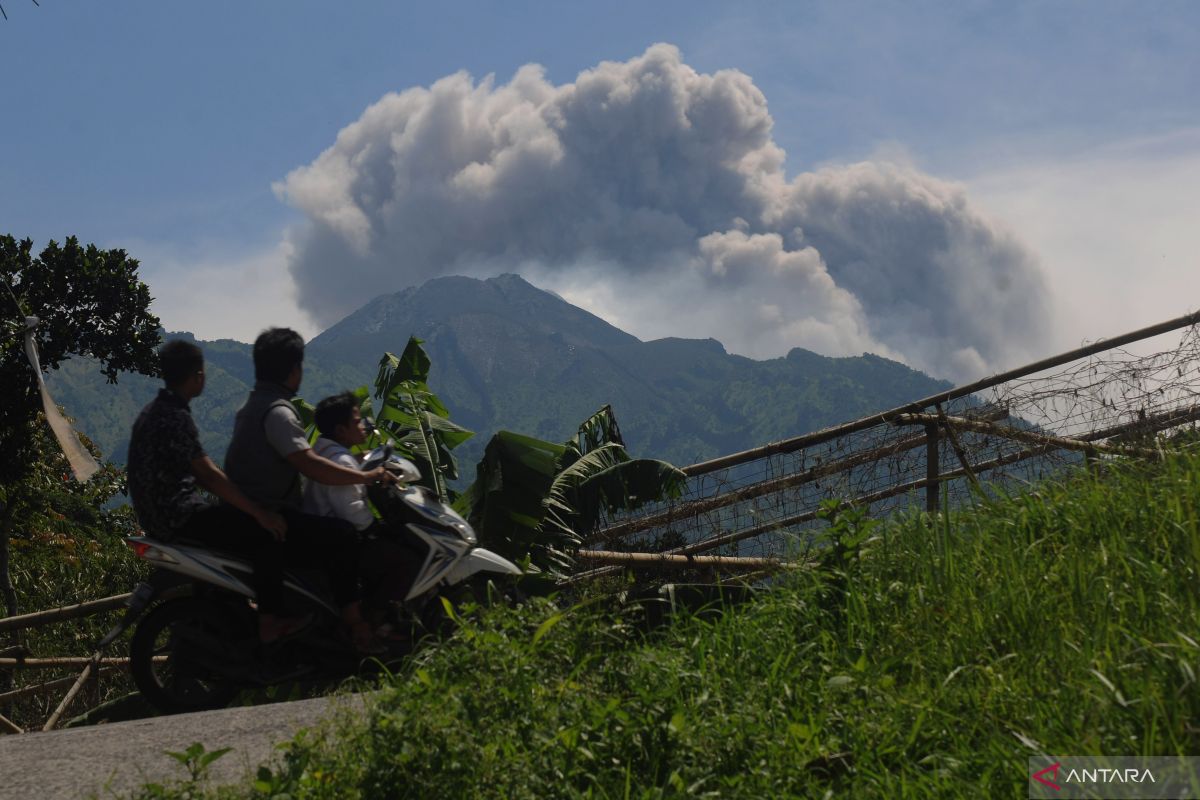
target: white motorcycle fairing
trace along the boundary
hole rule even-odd
[[[406,526],[408,530],[425,542],[429,549],[427,556],[405,599],[411,600],[427,592],[443,582],[455,584],[478,572],[487,571],[518,575],[523,574],[518,567],[502,557],[485,549],[476,547],[456,532],[445,531],[421,524],[411,523]]]
[[[456,584],[479,572],[491,572],[516,575],[523,574],[519,567],[503,557],[484,548],[475,548],[454,565],[448,576],[449,583]]]
[[[426,543],[429,549],[425,560],[405,599],[411,600],[434,588],[447,576],[454,565],[472,545],[456,533],[440,530],[424,525],[409,523],[406,528]]]
[[[149,537],[131,537],[126,540],[138,557],[205,584],[212,585],[253,600],[255,594],[248,582],[253,572],[249,559],[243,556],[210,550],[199,544],[166,543]],[[338,613],[316,588],[309,586],[298,576],[287,570],[284,574],[283,588],[289,589],[326,609],[332,614]]]

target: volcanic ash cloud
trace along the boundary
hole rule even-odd
[[[275,186],[277,194],[305,214],[307,222],[291,233],[290,266],[303,307],[322,325],[334,322],[374,296],[446,274],[488,275],[516,271],[585,305],[641,336],[675,335],[719,338],[734,352],[770,358],[798,346],[837,356],[872,350],[945,377],[966,379],[1026,356],[1046,334],[1046,285],[1033,257],[1009,234],[972,209],[962,188],[899,164],[867,162],[786,177],[765,98],[747,75],[732,69],[702,75],[684,63],[677,48],[660,43],[627,62],[603,62],[566,85],[551,85],[538,65],[523,66],[506,85],[455,73],[430,86],[386,95],[340,132],[333,146]]]

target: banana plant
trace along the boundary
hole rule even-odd
[[[433,490],[443,502],[450,503],[456,496],[447,483],[459,477],[457,461],[451,451],[475,434],[451,421],[448,409],[430,389],[427,383],[431,361],[416,337],[411,337],[403,353],[398,357],[386,352],[381,359],[375,383],[374,399],[379,405],[375,418],[376,426],[401,454],[413,461],[421,471],[423,483]]]
[[[686,478],[679,469],[661,460],[629,458],[611,407],[606,406],[583,422],[571,441],[559,444],[504,431],[493,436],[477,469],[477,480],[460,499],[459,510],[466,513],[487,547],[553,575],[571,571],[574,551],[581,545],[585,535],[596,528],[605,513],[638,508],[645,503],[679,496]]]

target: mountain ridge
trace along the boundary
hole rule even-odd
[[[451,411],[452,419],[478,434],[459,450],[461,468],[467,477],[491,434],[503,428],[558,442],[572,435],[577,424],[603,405],[612,404],[632,453],[685,464],[788,437],[895,406],[950,386],[876,354],[832,359],[797,347],[782,357],[760,361],[729,353],[718,340],[670,337],[644,341],[512,273],[492,278],[444,277],[375,298],[308,342],[302,396],[313,402],[336,391],[372,383],[383,351],[401,352],[410,335],[421,338],[432,360],[430,383]],[[51,391],[112,460],[123,462],[131,420],[157,389],[157,381],[143,376],[122,376],[116,387],[101,388],[86,359],[73,359],[50,378]],[[225,339],[204,342],[209,378],[205,393],[192,406],[206,448],[220,462],[232,427],[232,418],[252,383],[251,345]]]

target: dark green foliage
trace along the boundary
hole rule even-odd
[[[558,465],[567,447],[502,430],[492,437],[478,466],[476,481],[464,494],[468,519],[479,535],[481,545],[512,559],[529,558],[544,569],[561,569],[570,562],[567,552],[579,544],[578,536],[545,538],[538,535],[546,509],[544,502],[559,470]]]
[[[39,414],[28,429],[31,458],[25,475],[20,481],[3,487],[15,540],[27,540],[37,533],[57,535],[73,539],[94,539],[100,530],[115,537],[132,533],[136,526],[127,506],[111,509],[107,508],[110,500],[125,492],[125,473],[107,462],[86,484],[75,481],[68,464],[43,417]],[[99,460],[101,454],[88,439],[83,439],[84,446]]]
[[[515,560],[526,561],[538,569],[554,573],[568,571],[583,535],[597,527],[603,513],[640,507],[643,503],[678,496],[684,481],[684,473],[668,463],[649,459],[634,460],[627,456],[611,406],[606,406],[582,422],[574,438],[560,445],[505,431],[493,436],[478,467],[476,481],[464,494],[463,507],[481,537],[481,544]]]
[[[584,534],[597,530],[604,514],[640,508],[644,503],[679,497],[687,478],[682,471],[667,462],[651,459],[631,459],[621,444],[606,443],[580,456],[568,447],[568,453],[573,459],[562,459],[563,469],[555,478],[546,501],[547,514],[542,523],[543,530],[571,531]]]
[[[457,463],[452,451],[471,437],[473,433],[450,421],[448,409],[428,387],[430,360],[421,346],[421,340],[411,336],[400,358],[387,351],[381,359],[375,382],[375,398],[378,405],[376,423],[421,471],[422,481],[446,503],[453,499],[448,483],[459,478]]]
[[[9,284],[16,299],[8,297],[8,290],[0,286],[0,340],[0,449],[5,455],[0,467],[0,486],[19,478],[28,462],[27,427],[41,407],[34,377],[23,350],[24,315],[40,317],[37,340],[42,368],[51,371],[73,355],[87,356],[98,362],[107,381],[116,383],[118,372],[155,373],[159,320],[148,311],[151,300],[147,286],[137,278],[138,262],[119,249],[102,250],[92,245],[82,246],[71,236],[62,247],[52,240],[37,258],[32,255],[32,240],[16,241],[11,235],[0,236],[0,276]]]
[[[11,528],[11,577],[20,606],[17,611],[43,610],[129,592],[147,571],[123,543],[123,537],[135,533],[137,525],[129,505],[111,506],[111,501],[124,490],[124,472],[108,463],[85,484],[74,481],[63,453],[40,416],[30,426],[30,469],[22,479],[5,487]],[[115,620],[117,612],[63,622],[13,635],[8,643],[19,641],[35,656],[87,656]],[[43,723],[62,696],[47,696],[22,699],[4,713],[22,725],[31,726]],[[109,699],[131,689],[120,675],[107,675],[100,681],[101,699]],[[79,670],[24,671],[18,674],[19,685],[64,677]],[[99,459],[100,452],[86,439],[83,444]],[[86,707],[81,703],[73,708],[79,713]],[[120,652],[119,642],[108,655]]]

